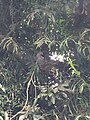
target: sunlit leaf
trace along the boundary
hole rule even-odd
[[[68,61],[70,65],[78,76],[80,77],[80,71],[76,70],[76,69],[71,59],[69,58],[68,57]]]
[[[0,89],[4,92],[5,92],[5,88],[0,84]]]
[[[1,117],[0,115],[0,120],[5,120]]]
[[[84,83],[80,86],[79,91],[81,93],[82,93],[84,89],[85,84]]]
[[[55,96],[52,96],[51,99],[51,101],[54,105],[55,103]]]
[[[78,115],[75,119],[75,120],[79,120],[82,116],[83,115]]]

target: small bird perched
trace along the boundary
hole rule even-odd
[[[41,63],[45,62],[45,60],[42,52],[38,52],[40,53],[37,53],[36,58],[36,62],[39,64],[43,64]]]
[[[47,71],[51,70],[51,68],[55,66],[55,65],[59,63],[59,61],[50,60],[46,60],[44,57],[43,53],[42,52],[38,52],[40,53],[37,53],[36,57],[36,61],[38,64],[41,70],[46,72]]]

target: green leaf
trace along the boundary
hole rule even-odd
[[[51,101],[54,105],[55,103],[55,96],[52,96],[51,99]]]
[[[90,120],[90,116],[85,116],[86,118]]]
[[[5,92],[5,88],[0,84],[0,89],[4,92]]]
[[[79,91],[81,93],[82,93],[84,89],[85,83],[84,83],[80,86]]]
[[[5,120],[1,117],[0,115],[0,120]]]
[[[68,62],[71,67],[72,69],[73,67],[73,69],[79,78],[80,76],[80,71],[76,70],[76,69],[71,59],[68,57]]]
[[[78,115],[75,119],[76,120],[80,120],[78,119],[82,117],[82,115]]]

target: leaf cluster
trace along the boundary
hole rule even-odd
[[[73,17],[74,14],[73,9],[76,5],[76,1],[68,0],[18,0],[1,0],[0,3],[0,64],[0,120],[8,119],[13,120],[50,120],[89,120],[90,118],[90,57],[90,29],[85,26],[82,23],[81,26],[76,28],[75,24],[74,24],[77,19]],[[50,63],[50,56],[53,56],[57,58],[63,56],[64,62],[56,60],[57,64],[51,65],[50,69],[40,69],[40,65],[37,63],[37,59],[36,57],[39,52],[42,52],[44,59]],[[46,65],[45,68],[49,68]],[[54,56],[56,55],[59,57]]]

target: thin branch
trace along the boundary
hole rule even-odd
[[[35,72],[34,70],[31,76],[30,75],[28,79],[29,79],[27,86],[26,93],[26,101],[21,111],[17,112],[15,115],[14,114],[12,118],[9,119],[11,120],[17,116],[17,115],[22,114],[23,114],[24,110],[26,107],[28,103],[29,94],[28,93],[32,79],[33,79],[34,73]]]

